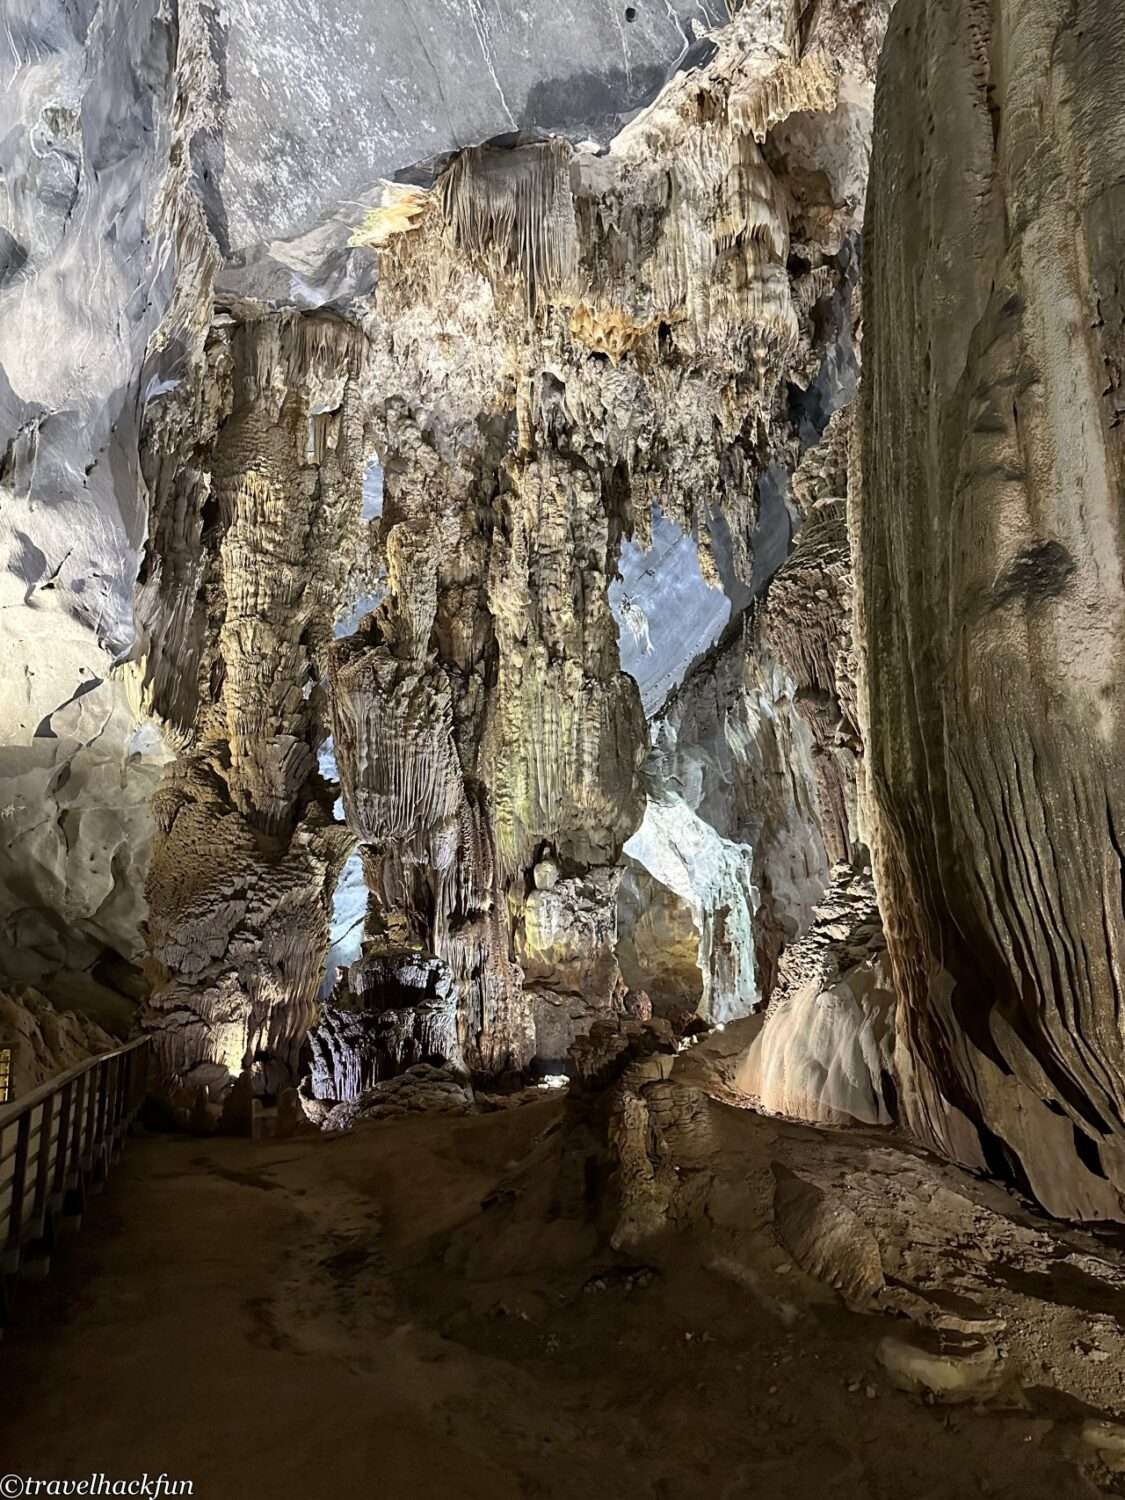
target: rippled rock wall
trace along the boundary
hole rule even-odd
[[[1119,1218],[1125,1174],[1125,1058],[1119,1017],[1124,942],[1120,658],[1125,606],[1121,553],[1123,323],[1121,249],[1125,217],[1125,134],[1117,101],[1125,71],[1125,17],[1110,0],[1088,0],[1064,10],[1044,0],[996,5],[899,0],[880,75],[866,232],[862,483],[855,518],[862,659],[860,707],[866,746],[871,840],[898,994],[902,1107],[913,1131],[961,1162],[1013,1174],[1052,1212],[1086,1219]]]

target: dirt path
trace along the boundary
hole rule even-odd
[[[136,1139],[79,1235],[64,1245],[49,1282],[20,1288],[14,1323],[1,1350],[5,1391],[0,1429],[4,1471],[54,1478],[159,1474],[193,1480],[195,1496],[318,1500],[355,1493],[404,1500],[590,1496],[767,1500],[962,1500],[979,1495],[1033,1500],[1097,1494],[1052,1448],[1052,1423],[1025,1411],[974,1413],[927,1408],[887,1388],[872,1359],[881,1324],[829,1305],[789,1329],[736,1286],[668,1257],[651,1271],[601,1254],[582,1235],[495,1247],[484,1276],[456,1232],[560,1106],[549,1102],[512,1113],[374,1124],[342,1139],[310,1138],[260,1145],[234,1140]]]

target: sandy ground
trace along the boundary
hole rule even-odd
[[[273,1143],[146,1137],[134,1139],[104,1192],[92,1200],[82,1233],[62,1243],[47,1281],[18,1285],[13,1325],[5,1335],[1,1470],[44,1478],[157,1474],[193,1480],[195,1496],[323,1499],[355,1493],[397,1500],[602,1496],[736,1500],[963,1500],[980,1495],[1036,1500],[1101,1493],[1058,1452],[1053,1421],[1031,1411],[929,1407],[888,1387],[873,1354],[884,1320],[849,1313],[833,1299],[789,1329],[743,1290],[668,1251],[650,1268],[604,1250],[581,1228],[495,1245],[481,1263],[482,1203],[562,1106],[554,1099],[506,1114],[372,1123],[343,1138],[305,1137]]]

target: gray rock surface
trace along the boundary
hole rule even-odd
[[[670,690],[679,684],[694,660],[715,642],[731,617],[731,599],[701,575],[696,543],[690,535],[658,513],[653,517],[651,547],[645,549],[628,540],[621,545],[620,576],[609,587],[609,600],[618,623],[622,669],[637,681],[646,713],[650,718],[663,704]]]
[[[134,960],[140,956],[141,879],[152,830],[147,804],[166,754],[157,733],[134,734],[136,706],[110,670],[134,642],[134,589],[149,518],[138,442],[142,407],[178,380],[189,314],[209,321],[208,257],[181,154],[207,115],[213,92],[195,6],[186,0],[177,25],[159,2],[58,5],[15,1],[0,32],[0,176],[5,186],[0,232],[0,772],[5,792],[0,841],[0,971],[45,979],[62,970],[87,971],[105,948]]]
[[[311,230],[377,182],[456,149],[516,130],[550,132],[607,143],[630,112],[649,102],[692,44],[696,27],[710,28],[727,18],[722,0],[645,0],[630,6],[616,0],[440,0],[424,6],[404,0],[364,5],[345,0],[323,0],[313,11],[291,0],[223,0],[215,21],[227,103],[221,142],[199,153],[213,228],[226,256],[265,241],[288,240]]]

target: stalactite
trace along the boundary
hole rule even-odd
[[[516,151],[484,146],[467,148],[459,153],[440,183],[442,208],[457,249],[472,260],[495,267],[497,273],[517,274],[524,282],[527,311],[533,314],[540,299],[568,289],[575,270],[577,254],[569,176],[571,149],[565,140],[554,139]]]

